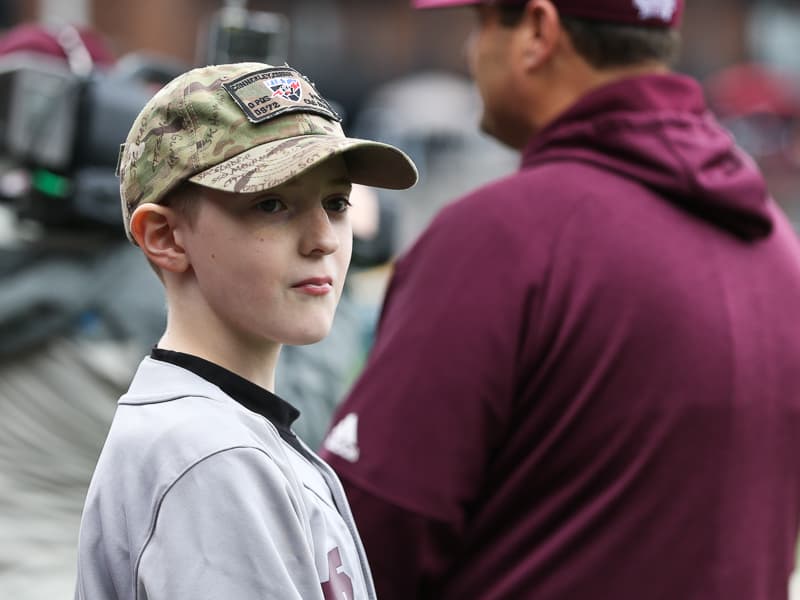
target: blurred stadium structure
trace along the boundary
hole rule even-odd
[[[359,359],[366,351],[391,256],[407,247],[440,207],[463,192],[515,168],[516,156],[477,132],[480,103],[455,40],[465,40],[473,22],[469,11],[414,12],[405,0],[249,0],[250,19],[242,19],[245,2],[214,0],[22,0],[0,2],[0,26],[40,20],[65,33],[58,46],[69,48],[60,59],[28,56],[0,66],[6,94],[0,94],[0,141],[0,263],[0,598],[31,600],[71,597],[77,527],[85,491],[118,397],[139,360],[159,336],[164,316],[161,286],[115,224],[118,209],[113,167],[117,145],[146,96],[173,74],[195,64],[257,56],[302,67],[326,94],[340,102],[350,133],[373,136],[404,147],[421,166],[420,184],[401,197],[384,191],[377,200],[384,226],[380,236],[362,240],[363,263],[357,264],[331,338],[313,349],[286,349],[278,373],[278,390],[306,412],[300,431],[313,445],[321,436],[333,405],[355,375]],[[800,174],[797,91],[800,84],[800,7],[787,0],[689,0],[684,28],[684,51],[679,69],[702,80],[719,115],[761,163],[773,191],[797,224],[800,220]],[[97,33],[94,59],[87,63],[74,34]],[[31,89],[51,91],[37,110]],[[7,119],[12,104],[29,117]],[[800,600],[799,579],[792,599]],[[94,42],[83,42],[91,57]]]

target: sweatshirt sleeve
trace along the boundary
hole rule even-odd
[[[177,480],[165,494],[156,515],[153,529],[139,559],[137,583],[139,600],[170,600],[186,598],[217,598],[295,600],[322,599],[322,593],[307,532],[288,482],[271,458],[255,448],[235,448],[215,454],[194,465]]]

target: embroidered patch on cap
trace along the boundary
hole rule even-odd
[[[290,112],[307,112],[317,114],[336,121],[342,120],[325,99],[320,96],[311,82],[292,68],[286,66],[265,69],[246,74],[222,85],[252,123],[260,123]]]
[[[678,7],[677,0],[634,0],[634,3],[639,12],[640,18],[645,19],[655,18],[660,19],[666,22],[670,22],[673,18]]]

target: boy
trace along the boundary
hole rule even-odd
[[[416,182],[416,168],[407,156],[392,146],[345,138],[335,113],[306,78],[290,67],[243,63],[195,69],[175,79],[152,98],[135,121],[120,155],[120,186],[126,234],[143,252],[163,281],[168,301],[168,327],[150,357],[143,359],[127,394],[122,397],[90,486],[81,523],[76,598],[143,600],[209,598],[245,600],[252,598],[319,600],[375,598],[366,560],[342,488],[330,469],[293,435],[290,426],[298,411],[273,394],[275,365],[281,345],[315,343],[328,333],[350,259],[351,231],[347,210],[351,182],[403,190]]]

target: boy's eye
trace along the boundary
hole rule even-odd
[[[286,208],[285,204],[281,200],[277,198],[266,198],[258,202],[257,208],[263,212],[268,213],[276,213]]]
[[[330,198],[325,201],[325,206],[326,210],[335,212],[340,213],[347,211],[351,204],[347,196],[341,195],[343,196],[337,196]]]

